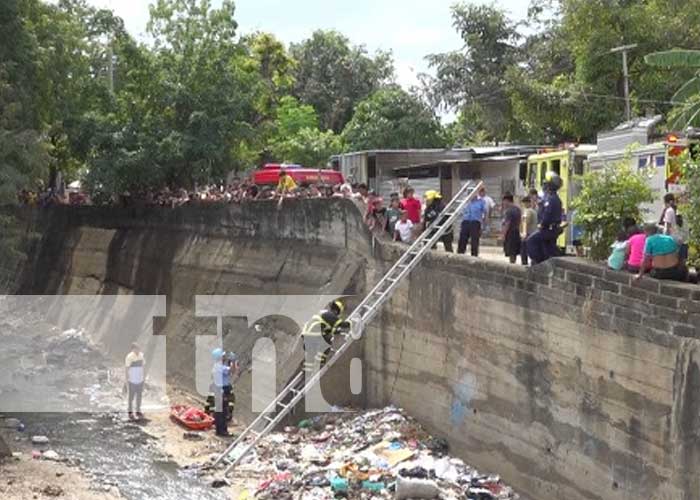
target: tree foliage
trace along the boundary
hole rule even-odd
[[[687,151],[681,156],[683,181],[686,189],[686,193],[681,200],[681,208],[684,218],[684,224],[687,224],[687,229],[689,234],[690,252],[690,262],[697,267],[700,263],[700,159],[691,159]]]
[[[463,49],[452,52],[427,56],[429,64],[436,72],[435,77],[423,77],[427,95],[433,104],[444,109],[459,111],[468,118],[472,132],[485,131],[490,138],[506,140],[517,135],[518,124],[513,121],[511,109],[506,93],[506,71],[518,61],[517,43],[520,37],[516,24],[509,20],[503,10],[491,5],[457,4],[452,9],[453,24],[464,42]]]
[[[645,171],[633,170],[628,159],[620,162],[606,165],[602,169],[589,172],[582,177],[582,187],[580,193],[573,201],[573,207],[576,211],[575,223],[583,227],[585,244],[591,248],[591,258],[599,260],[608,256],[610,243],[615,240],[625,218],[631,218],[637,221],[643,221],[643,215],[640,208],[641,204],[653,201],[653,193],[648,181],[648,175]]]
[[[445,147],[446,139],[439,121],[432,109],[418,98],[396,86],[392,86],[379,90],[357,106],[354,116],[343,132],[343,137],[350,150],[427,148],[436,148]]]
[[[683,50],[677,49],[649,54],[645,57],[645,62],[651,66],[670,69],[674,68],[686,70],[692,69],[696,71],[695,75],[684,83],[680,87],[672,97],[672,101],[675,107],[672,111],[669,122],[672,128],[677,130],[692,126],[700,126],[700,68],[700,50]]]
[[[346,123],[351,119],[355,105],[370,95],[393,77],[393,65],[391,54],[379,51],[374,57],[370,57],[363,46],[353,47],[345,36],[335,31],[326,31],[318,30],[307,40],[291,46],[290,51],[298,63],[295,75],[294,95],[302,101],[313,106],[317,110],[322,130],[330,129],[337,133],[341,132]]]
[[[461,115],[452,129],[458,138],[487,137],[494,141],[505,140],[535,143],[553,143],[569,141],[593,141],[599,131],[614,127],[624,120],[623,78],[621,55],[609,50],[622,45],[637,44],[629,55],[629,72],[633,113],[637,115],[670,112],[670,101],[684,82],[689,81],[698,70],[677,64],[672,73],[663,68],[645,64],[644,54],[680,47],[700,47],[700,8],[696,0],[677,0],[670,5],[666,0],[532,0],[526,26],[512,22],[497,5],[456,4],[453,8],[454,26],[464,41],[464,47],[458,51],[430,56],[428,60],[437,72],[435,78],[425,78],[425,91],[435,103],[457,110]],[[690,101],[699,92],[694,81],[686,87],[684,96]],[[698,107],[673,112],[681,117],[691,118]]]

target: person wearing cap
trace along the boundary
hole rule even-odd
[[[143,418],[141,411],[142,395],[145,378],[145,374],[144,370],[145,366],[144,356],[139,347],[136,343],[132,343],[131,348],[125,359],[125,377],[128,395],[128,416],[129,420],[139,420]]]
[[[544,184],[545,192],[545,196],[539,208],[538,215],[538,229],[528,238],[527,245],[528,255],[533,264],[538,264],[558,255],[557,239],[561,233],[561,227],[563,209],[561,200],[557,192],[562,186],[562,182],[560,176],[554,172],[549,171],[546,175],[546,181]]]
[[[293,178],[287,173],[285,169],[280,169],[279,176],[278,184],[276,189],[277,193],[281,195],[290,194],[297,189],[297,185]]]
[[[310,321],[306,323],[302,331],[305,354],[306,352],[304,367],[305,371],[312,371],[318,362],[321,368],[325,363],[332,348],[333,341],[336,335],[349,332],[351,325],[350,321],[342,317],[345,310],[345,304],[340,300],[335,300],[329,304],[327,308],[314,315]]]
[[[228,407],[228,399],[232,392],[232,385],[231,381],[235,367],[229,362],[229,358],[223,349],[219,348],[215,348],[212,352],[213,365],[212,372],[212,389],[214,394],[215,406],[214,412],[215,428],[216,435],[222,437],[229,437],[228,428],[228,417],[227,413]]]
[[[441,194],[434,190],[429,190],[424,193],[424,197],[426,201],[426,206],[423,217],[426,231],[432,225],[438,223],[437,221],[441,218],[442,224],[446,221],[447,217],[440,218],[439,216],[444,209],[444,205]],[[445,233],[441,236],[440,240],[443,244],[447,252],[452,253],[453,251],[453,227],[448,227]]]
[[[663,280],[671,280],[683,282],[687,281],[688,275],[688,271],[679,254],[680,247],[677,242],[672,236],[661,233],[659,227],[656,222],[648,222],[644,228],[646,239],[644,245],[644,257],[638,273],[635,278],[635,281],[641,279],[649,268],[651,269],[649,273],[652,278]]]

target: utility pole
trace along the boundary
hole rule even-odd
[[[112,36],[110,34],[109,44],[107,53],[108,61],[108,87],[110,94],[114,94],[114,57],[112,44],[113,42]]]
[[[107,53],[108,59],[108,87],[109,91],[113,96],[114,90],[114,55],[113,50],[114,36],[114,32],[110,29],[108,44],[108,49]],[[112,0],[110,0],[108,5],[109,11],[113,14],[113,9]]]
[[[624,82],[624,90],[626,114],[626,120],[631,122],[631,105],[629,93],[629,81],[628,62],[627,53],[637,47],[637,44],[632,44],[630,45],[620,46],[610,50],[610,53],[622,53],[623,68]]]

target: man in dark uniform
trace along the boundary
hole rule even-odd
[[[424,195],[426,202],[426,207],[424,213],[425,230],[429,230],[430,226],[437,223],[440,219],[439,215],[444,209],[444,205],[441,194],[434,190],[428,190]],[[441,237],[440,240],[443,244],[447,252],[452,253],[453,251],[453,228],[449,227]],[[443,223],[447,219],[447,215],[441,219]],[[429,237],[434,233],[428,233]]]
[[[545,195],[538,212],[538,230],[529,237],[527,241],[527,245],[528,255],[535,265],[558,255],[557,239],[561,233],[561,223],[563,210],[561,200],[556,192],[561,188],[562,182],[558,174],[549,171],[546,175],[546,181],[544,185],[545,191]]]
[[[302,332],[304,344],[305,356],[304,370],[308,371],[312,371],[317,362],[321,368],[325,363],[332,349],[333,340],[336,335],[349,332],[351,326],[350,322],[342,317],[345,307],[342,301],[337,300],[330,303],[327,309],[322,310],[319,314],[315,315],[304,327]]]

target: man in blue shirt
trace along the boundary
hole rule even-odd
[[[217,436],[228,437],[229,435],[227,426],[228,422],[228,405],[229,399],[232,395],[232,376],[237,372],[237,361],[234,353],[226,354],[221,348],[216,348],[212,352],[214,363],[212,370],[212,386],[214,394],[215,404],[214,414],[216,433]]]
[[[467,245],[471,238],[471,256],[478,257],[479,251],[479,244],[481,233],[482,224],[487,214],[487,206],[484,197],[487,191],[482,187],[479,191],[479,196],[472,199],[469,204],[465,207],[463,214],[463,220],[461,224],[460,234],[458,246],[458,254],[465,254]]]

